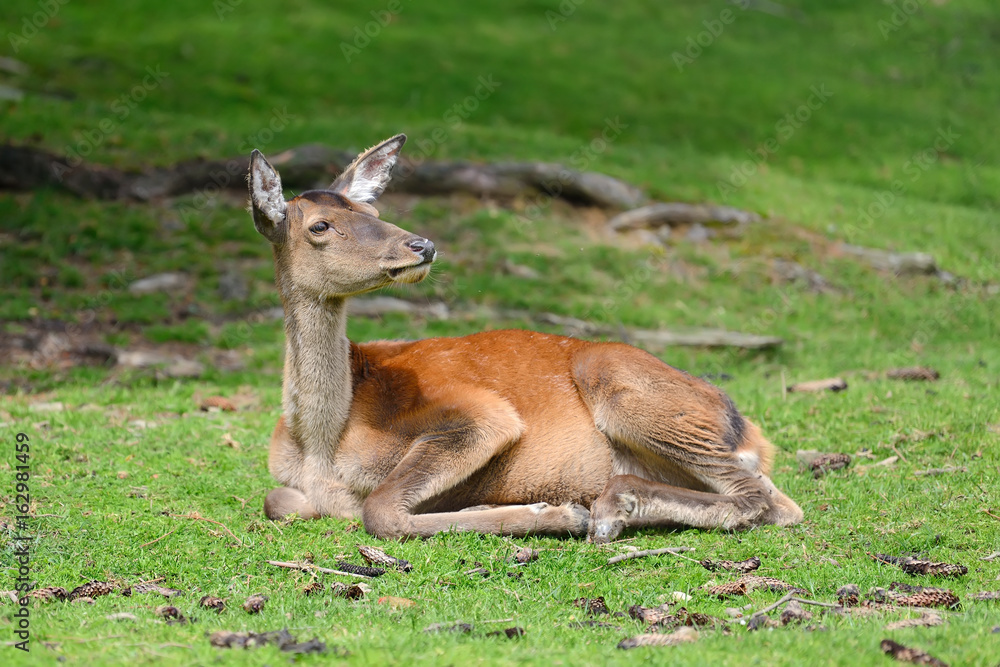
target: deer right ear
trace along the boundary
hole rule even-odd
[[[258,150],[254,149],[251,155],[248,179],[253,219],[256,230],[274,243],[281,237],[279,232],[286,217],[287,208],[279,175]]]

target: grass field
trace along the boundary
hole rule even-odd
[[[1000,659],[1000,603],[971,600],[971,593],[1000,589],[1000,560],[981,560],[1000,549],[1000,335],[995,314],[1000,306],[1000,138],[995,131],[1000,17],[987,0],[906,3],[838,2],[673,3],[515,2],[483,7],[456,2],[322,3],[304,0],[279,6],[228,0],[120,7],[114,3],[44,3],[6,2],[0,55],[26,63],[27,72],[0,71],[0,86],[24,92],[21,100],[0,100],[0,137],[104,164],[132,168],[320,142],[357,150],[402,130],[411,137],[404,151],[413,157],[552,160],[615,175],[664,200],[724,203],[764,215],[741,234],[695,243],[678,234],[661,248],[602,234],[598,214],[558,204],[506,203],[389,197],[382,216],[434,240],[442,255],[431,281],[393,294],[416,302],[445,301],[454,315],[443,320],[394,314],[349,323],[353,340],[453,335],[532,322],[500,320],[485,308],[548,312],[632,328],[716,327],[785,338],[775,352],[671,348],[654,351],[667,362],[718,382],[779,447],[774,480],[806,511],[803,525],[738,533],[642,530],[605,549],[576,540],[450,534],[406,543],[378,542],[345,520],[269,522],[260,509],[270,488],[266,444],[280,412],[282,327],[260,314],[277,305],[269,250],[236,195],[197,200],[197,194],[151,204],[85,201],[57,191],[0,192],[0,337],[75,326],[120,348],[154,346],[198,356],[206,371],[194,380],[99,365],[30,364],[23,355],[0,367],[3,484],[0,488],[0,590],[14,589],[17,572],[16,433],[30,436],[30,579],[39,586],[73,587],[93,579],[133,583],[154,578],[186,593],[170,602],[196,622],[169,626],[154,613],[165,601],[150,595],[96,597],[94,605],[32,602],[30,654],[15,649],[16,605],[0,601],[0,659],[5,664],[274,664],[289,659],[275,648],[217,649],[205,637],[216,630],[288,630],[327,642],[328,654],[296,656],[300,663],[389,664],[890,664],[878,647],[884,638],[919,647],[953,665],[996,665]],[[815,614],[810,623],[750,632],[736,621],[685,646],[618,650],[617,642],[644,629],[629,616],[591,618],[573,600],[603,596],[612,612],[661,604],[684,591],[687,609],[726,618],[725,607],[763,608],[782,596],[765,590],[721,601],[700,588],[732,578],[670,555],[607,565],[624,548],[692,547],[695,560],[762,558],[759,574],[788,580],[828,603],[842,584],[886,587],[893,581],[948,587],[963,601],[938,627],[884,629],[907,612],[870,616]],[[267,560],[361,563],[354,545],[375,544],[414,563],[412,573],[387,573],[358,601],[301,593],[311,574],[272,567]],[[839,242],[892,250],[930,252],[955,281],[877,271],[837,251]],[[969,566],[962,578],[912,577],[869,558],[871,553],[910,554]],[[815,479],[795,461],[799,449],[850,453],[852,466]],[[137,297],[126,288],[134,279],[179,270],[191,279],[184,290]],[[843,376],[850,388],[837,394],[784,394],[786,382]],[[825,277],[829,290],[779,277],[777,260],[793,261]],[[920,364],[941,372],[934,383],[888,381],[884,370]],[[241,408],[235,413],[199,411],[203,397],[230,396]],[[540,560],[520,569],[509,558],[523,544],[540,550]],[[270,596],[262,614],[250,617],[239,606],[253,592]],[[422,632],[431,623],[473,623],[469,634]],[[218,286],[234,274],[246,284],[243,297],[225,298]],[[230,600],[221,615],[196,606],[205,593]],[[594,143],[610,122],[621,128],[613,142]],[[518,639],[487,635],[514,625],[526,630]],[[399,609],[376,601],[386,595],[416,603]],[[491,576],[467,576],[478,561]],[[916,475],[951,465],[958,473]],[[510,261],[537,273],[508,271]]]

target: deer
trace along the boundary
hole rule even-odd
[[[360,518],[366,531],[379,539],[423,538],[451,530],[520,537],[532,534],[581,537],[607,544],[627,528],[688,526],[702,529],[741,530],[769,524],[788,527],[803,520],[803,512],[769,477],[776,449],[722,390],[625,343],[593,341],[523,330],[494,330],[461,337],[352,343],[346,333],[348,298],[390,286],[416,283],[427,277],[438,253],[432,241],[381,219],[373,204],[386,188],[406,137],[401,133],[361,153],[325,190],[308,190],[286,201],[279,174],[256,148],[248,166],[249,206],[255,227],[272,245],[276,285],[284,309],[285,349],[281,414],[270,439],[269,470],[280,486],[267,493],[263,510],[268,519]]]

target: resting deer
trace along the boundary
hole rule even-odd
[[[686,525],[700,528],[743,529],[765,524],[792,525],[802,520],[802,511],[768,478],[774,448],[719,388],[667,365],[646,352],[621,343],[595,342],[520,330],[492,331],[464,337],[354,344],[346,338],[346,298],[395,284],[424,280],[437,254],[432,242],[380,219],[372,204],[385,188],[406,136],[397,135],[361,154],[326,190],[308,191],[286,202],[278,174],[258,150],[251,154],[249,181],[254,226],[273,246],[277,287],[284,306],[286,341],[282,415],[272,436],[268,468],[282,486],[268,493],[264,506],[267,517],[361,517],[368,533],[384,538],[427,536],[450,529],[517,536],[532,533],[583,536],[600,543],[614,539],[625,527]]]

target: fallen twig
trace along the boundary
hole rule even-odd
[[[189,519],[194,520],[205,521],[219,526],[230,536],[235,540],[240,543],[241,547],[243,545],[243,541],[234,534],[230,529],[220,522],[203,516],[195,512],[187,515],[181,515],[171,514],[171,518]]]
[[[151,541],[143,544],[139,546],[140,549],[151,545],[171,535],[179,530],[179,527],[163,535],[162,536]]]
[[[751,619],[765,615],[770,612],[789,602],[794,601],[801,604],[805,604],[827,608],[840,608],[841,604],[827,603],[805,599],[796,596],[793,592],[785,595],[774,603],[752,614],[747,621],[748,625]]]
[[[673,547],[632,552],[613,557],[608,560],[607,564],[610,565],[628,560],[651,556],[661,555],[665,554],[678,555],[683,552],[694,551],[694,549],[689,547]]]
[[[363,579],[371,579],[372,577],[361,574],[354,573],[317,566],[311,563],[297,562],[288,562],[268,560],[267,563],[274,566],[305,571],[311,571]]]

